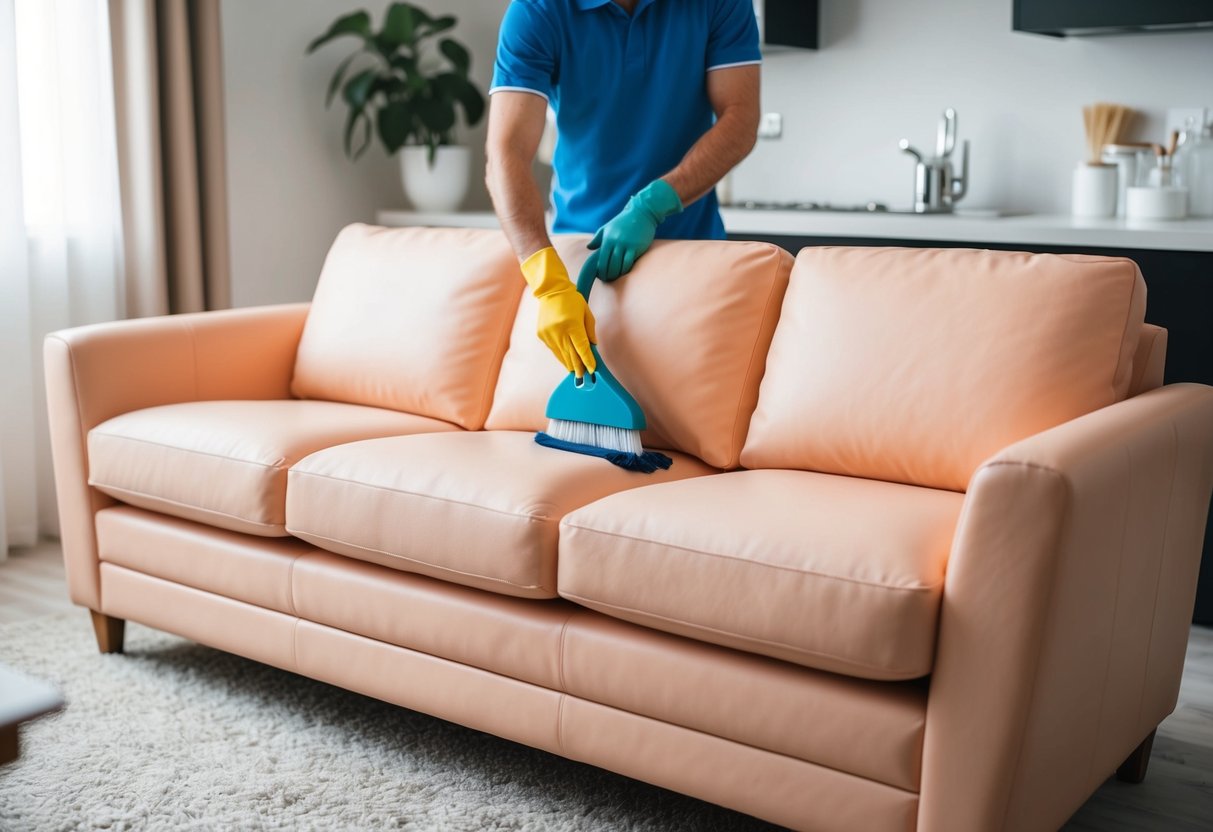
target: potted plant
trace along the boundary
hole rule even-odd
[[[392,3],[378,32],[373,30],[370,15],[362,10],[338,18],[325,33],[308,45],[308,55],[334,39],[349,36],[361,41],[359,48],[339,64],[327,88],[326,107],[331,106],[339,91],[348,108],[344,132],[344,151],[352,160],[362,156],[377,134],[389,156],[401,151],[401,168],[405,192],[416,208],[427,211],[449,211],[457,209],[466,195],[470,179],[470,155],[467,148],[454,145],[457,109],[461,109],[467,126],[475,126],[485,114],[485,100],[469,76],[471,57],[465,46],[450,37],[435,38],[455,27],[457,20],[452,16],[431,17],[425,10],[405,2]],[[354,72],[357,59],[368,65]]]

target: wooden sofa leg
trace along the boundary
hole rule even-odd
[[[1123,782],[1137,784],[1144,781],[1147,770],[1153,742],[1157,730],[1151,732],[1120,766],[1117,771],[1117,779]]]
[[[112,617],[96,611],[90,610],[98,648],[101,653],[122,653],[126,620]]]

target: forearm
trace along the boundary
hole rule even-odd
[[[552,245],[546,226],[543,197],[533,177],[529,160],[509,155],[490,154],[487,167],[486,181],[498,219],[519,260],[524,260],[537,251]]]
[[[731,170],[749,154],[755,145],[756,133],[753,116],[738,110],[723,113],[714,126],[697,141],[674,169],[662,177],[678,194],[683,204],[688,205],[705,195]]]

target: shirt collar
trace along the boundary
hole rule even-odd
[[[592,10],[610,4],[614,0],[575,0],[577,7],[581,10]],[[641,0],[637,5],[636,12],[638,12],[649,5],[655,0]]]

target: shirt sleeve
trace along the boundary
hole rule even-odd
[[[759,33],[752,0],[713,0],[714,8],[706,56],[706,70],[709,71],[743,65],[760,64],[762,60],[759,42]]]
[[[543,10],[527,0],[513,0],[507,9],[501,25],[493,79],[489,92],[518,91],[533,93],[550,100],[557,75],[559,43],[555,26]]]

